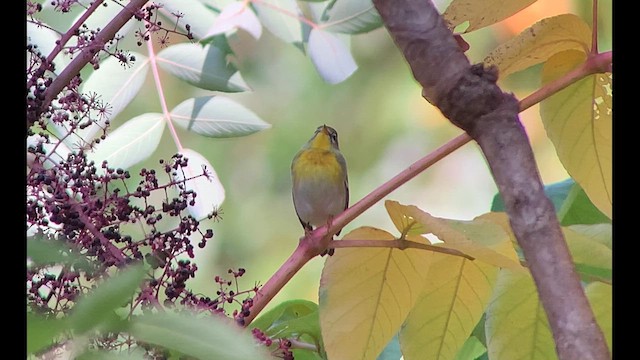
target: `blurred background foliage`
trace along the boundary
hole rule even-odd
[[[258,41],[240,30],[228,39],[235,53],[234,61],[253,92],[222,94],[243,104],[273,126],[269,129],[246,137],[225,139],[206,138],[177,128],[183,146],[198,151],[211,162],[226,190],[226,199],[222,207],[221,221],[208,221],[202,229],[213,228],[215,236],[204,249],[196,248],[197,277],[189,283],[194,291],[215,297],[214,275],[226,277],[228,268],[245,268],[247,273],[240,281],[240,290],[251,288],[255,283],[264,284],[295,248],[303,232],[294,210],[291,198],[290,164],[295,153],[310,138],[317,126],[327,123],[338,131],[341,150],[348,162],[351,205],[415,161],[461,133],[434,107],[421,97],[421,90],[404,59],[383,27],[366,34],[351,36],[351,49],[359,68],[349,79],[335,86],[323,82],[310,61],[300,50],[281,41],[266,30]],[[386,197],[404,204],[413,204],[437,217],[467,220],[490,211],[491,201],[497,190],[482,154],[474,143],[469,143]],[[575,0],[540,0],[520,13],[493,26],[463,36],[471,47],[467,54],[472,63],[479,62],[495,47],[543,18],[564,13],[575,13],[591,24],[591,1]],[[537,105],[520,114],[534,150],[544,184],[560,181],[568,177],[545,133]],[[305,299],[318,303],[317,289],[324,258],[316,258],[304,267],[271,303],[270,308],[287,299]],[[150,75],[141,93],[112,123],[112,129],[141,113],[162,111],[153,80]],[[212,94],[191,86],[161,71],[161,80],[169,109],[190,97]],[[524,98],[539,87],[539,66],[500,80],[503,90]],[[393,226],[381,201],[343,229],[342,234],[361,226],[374,226],[393,232]],[[599,1],[599,51],[611,50],[612,0]],[[129,170],[136,175],[142,168],[158,168],[158,159],[168,159],[178,150],[166,129],[160,146],[153,157]],[[131,35],[124,47],[146,54],[146,46],[138,47]],[[45,19],[52,25],[65,24],[65,19]],[[449,0],[434,1],[443,12]],[[184,41],[184,37],[172,37],[171,44]]]

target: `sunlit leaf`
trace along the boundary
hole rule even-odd
[[[585,292],[594,313],[595,319],[603,333],[609,349],[612,349],[612,312],[613,308],[612,287],[613,286],[599,282],[595,282],[586,286]]]
[[[598,280],[605,281],[609,283],[612,281],[611,277],[612,265],[612,250],[600,242],[593,239],[589,236],[611,237],[611,234],[595,234],[586,227],[575,227],[571,226],[562,228],[565,239],[570,250],[573,261],[576,265],[577,272],[582,276],[585,281]]]
[[[422,235],[433,234],[443,242],[434,245],[456,250],[473,257],[477,260],[491,264],[495,266],[521,269],[518,257],[510,241],[509,235],[495,222],[494,218],[507,216],[503,213],[489,213],[470,221],[451,220],[434,217],[414,206],[402,205],[394,201],[387,200],[385,205],[392,216],[393,223],[401,227],[406,223],[415,223],[412,233],[419,231]],[[413,235],[408,238],[412,240],[420,237]]]
[[[303,40],[303,30],[301,21],[297,18],[302,16],[301,10],[295,0],[263,0],[252,3],[262,24],[272,33],[285,42],[295,44],[302,44]]]
[[[99,325],[111,317],[114,310],[124,305],[127,301],[131,300],[134,292],[139,286],[144,276],[146,271],[142,265],[135,265],[121,271],[109,279],[101,283],[91,292],[81,297],[73,309],[73,314],[68,318],[73,329],[79,334],[83,333]]]
[[[96,120],[92,125],[85,129],[76,130],[76,133],[87,142],[91,141],[97,133],[102,131],[105,127],[105,122],[116,117],[138,94],[143,85],[147,75],[149,67],[148,58],[141,54],[130,51],[130,55],[135,57],[135,61],[133,61],[131,66],[123,66],[122,63],[113,57],[109,57],[100,63],[100,69],[92,73],[83,84],[81,91],[89,96],[96,94],[106,110],[99,112],[95,110],[90,112],[91,118]],[[75,137],[69,137],[72,141]]]
[[[383,25],[382,20],[371,0],[350,0],[348,1],[339,1],[335,2],[328,12],[328,20],[322,23],[321,27],[325,30],[342,33],[353,34],[365,33],[380,27]]]
[[[424,250],[410,249],[403,250],[387,248],[341,248],[336,250],[335,254],[327,259],[321,277],[319,294],[320,320],[325,348],[330,359],[375,359],[397,332],[411,309],[417,300],[425,280],[432,253]],[[361,227],[344,236],[342,242],[350,239],[369,240],[393,240],[394,236],[382,230],[366,227]]]
[[[489,359],[517,359],[546,360],[557,359],[555,346],[544,309],[539,299],[535,285],[529,273],[517,272],[507,269],[502,269],[499,273],[493,297],[487,309],[485,327]]]
[[[584,190],[593,204],[608,217],[612,218],[612,94],[611,73],[591,75],[558,92],[541,103],[540,112],[547,133],[555,148],[559,158],[569,174]],[[561,76],[585,60],[585,54],[577,51],[567,51],[555,55],[546,62],[542,71],[542,82],[547,83]]]
[[[100,164],[106,160],[110,168],[117,168],[126,169],[148,158],[155,151],[159,144],[165,127],[165,123],[162,114],[156,113],[147,113],[136,117],[128,121],[109,134],[106,138],[97,145],[93,151],[88,154],[88,158],[98,164],[97,168],[101,169]]]
[[[537,0],[512,0],[508,1],[498,0],[487,0],[483,1],[465,0],[454,0],[449,3],[447,8],[442,15],[447,22],[450,29],[454,29],[458,25],[468,21],[470,25],[463,31],[466,33],[494,24],[516,13],[534,3]]]
[[[219,14],[211,10],[200,1],[196,0],[162,0],[162,6],[158,12],[163,15],[172,23],[177,23],[180,28],[184,31],[187,24],[190,26],[191,31],[196,39],[203,39],[218,15]],[[181,14],[182,16],[178,19],[174,14]]]
[[[231,92],[238,92],[250,90],[235,67],[231,64],[227,62],[227,53],[213,45],[202,46],[198,44],[191,44],[183,43],[171,46],[159,52],[157,56],[158,63],[164,70],[181,79],[197,87],[208,90]]]
[[[471,261],[467,259],[443,254],[435,254],[425,282],[425,286],[421,296],[404,323],[400,335],[400,341],[404,358],[408,360],[417,359],[454,359],[482,316],[491,296],[498,271],[497,267],[478,261]]]
[[[188,205],[188,212],[197,220],[201,220],[205,218],[215,210],[219,209],[225,197],[225,191],[213,167],[206,158],[194,150],[188,149],[184,149],[179,153],[188,159],[188,165],[177,171],[174,177],[174,181],[179,182],[185,181],[185,188],[194,192],[197,194],[194,205]]]
[[[213,25],[208,30],[204,37],[208,37],[226,33],[227,32],[239,28],[245,30],[256,39],[259,39],[262,33],[262,25],[247,3],[239,1],[231,3],[224,8],[217,18],[213,21]]]
[[[243,331],[232,323],[225,321],[221,318],[213,316],[199,317],[193,314],[184,313],[180,315],[168,312],[153,314],[145,314],[135,319],[129,331],[132,336],[141,341],[177,351],[192,358],[207,359],[244,360],[248,359],[265,360],[269,359],[265,352],[265,348],[257,343],[247,331]]]
[[[221,138],[244,136],[269,128],[271,125],[265,122],[250,110],[230,99],[220,96],[208,96],[206,97],[192,98],[186,100],[174,108],[171,112],[171,117],[174,123],[186,129],[205,136]]]
[[[604,245],[610,249],[612,249],[612,224],[581,224],[571,225],[569,228],[587,237],[591,240],[599,243]]]
[[[502,44],[495,49],[485,58],[484,62],[498,66],[502,78],[510,74],[546,61],[554,55],[565,50],[577,50],[583,53],[588,53],[591,46],[591,29],[581,18],[573,14],[564,14],[541,20],[512,39]]]
[[[308,44],[308,54],[316,69],[322,78],[327,82],[331,84],[336,84],[343,81],[353,74],[357,68],[355,61],[352,56],[349,49],[335,34],[317,28],[313,28],[310,33]]]

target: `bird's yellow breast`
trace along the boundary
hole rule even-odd
[[[315,148],[312,148],[300,153],[298,158],[293,167],[294,176],[299,181],[303,179],[324,178],[335,181],[339,181],[344,178],[344,172],[336,156],[332,151]]]

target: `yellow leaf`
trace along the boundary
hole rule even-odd
[[[483,61],[487,64],[492,64],[498,66],[502,79],[508,75],[545,61],[555,54],[567,50],[577,50],[587,54],[590,50],[591,44],[591,29],[581,18],[572,14],[563,14],[541,20],[512,39],[502,44],[492,51]]]
[[[400,342],[403,355],[406,360],[419,359],[432,359],[436,360],[453,359],[464,344],[484,312],[492,293],[498,268],[481,262],[439,254],[434,254],[422,295],[408,316],[400,333]]]
[[[393,209],[393,216],[398,218],[400,213],[409,220],[416,221],[420,226],[415,228],[424,231],[422,235],[433,234],[444,243],[435,243],[436,246],[457,250],[476,259],[499,267],[522,268],[517,255],[506,232],[490,218],[479,217],[471,221],[450,220],[434,217],[414,206],[402,205],[394,201],[385,201],[386,209]],[[411,236],[410,241],[419,237]]]
[[[612,286],[610,285],[598,282],[595,282],[590,284],[586,287],[585,292],[592,308],[595,318],[603,333],[609,349],[612,349]]]
[[[512,0],[508,1],[500,0],[487,0],[483,1],[471,0],[453,0],[449,5],[443,14],[444,19],[446,20],[450,29],[452,29],[466,21],[469,21],[469,26],[463,33],[467,33],[496,23],[516,13],[537,1],[535,0]]]
[[[488,353],[490,359],[513,359],[546,360],[557,359],[555,346],[544,309],[539,300],[536,288],[532,278],[529,273],[517,272],[507,269],[500,269],[494,293],[486,312],[486,319],[485,328]]]
[[[323,339],[329,359],[375,359],[389,341],[397,332],[420,295],[429,267],[432,252],[416,249],[403,250],[387,248],[342,248],[326,260],[321,277],[319,295],[320,321]],[[361,227],[344,236],[343,240],[395,240],[392,235],[382,230],[368,227]]]
[[[612,110],[611,106],[612,96],[611,87],[612,73],[591,75],[560,91],[542,102],[540,107],[541,115],[547,134],[554,145],[560,160],[571,177],[582,187],[593,204],[608,217],[612,219]],[[561,76],[585,60],[585,54],[577,51],[566,51],[555,55],[546,62],[542,71],[542,82],[547,83]]]

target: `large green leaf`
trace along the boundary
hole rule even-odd
[[[522,272],[515,272],[509,269],[501,269],[499,273],[495,291],[486,311],[486,320],[485,324],[487,345],[489,359],[509,359],[548,360],[557,359],[554,342],[543,307],[539,299],[535,285],[530,274]]]
[[[269,128],[271,125],[265,122],[257,115],[242,105],[228,98],[220,96],[208,96],[203,97],[187,99],[177,106],[171,111],[171,117],[174,123],[186,129],[208,137],[222,138],[244,136]]]
[[[609,349],[612,349],[612,321],[613,303],[612,286],[610,285],[599,282],[595,282],[586,286],[585,292],[594,313],[595,318],[603,333]]]
[[[147,113],[138,116],[128,121],[109,134],[105,139],[95,146],[94,150],[88,154],[88,158],[98,164],[106,160],[110,168],[119,168],[126,169],[148,158],[155,151],[159,144],[165,127],[165,123],[163,115],[159,113]],[[97,166],[98,169],[102,170],[101,166]]]
[[[157,56],[158,63],[164,70],[181,79],[197,87],[208,90],[230,92],[240,92],[250,90],[235,67],[227,61],[227,53],[212,44],[202,46],[198,44],[189,44],[184,43],[171,46],[159,52]]]
[[[101,283],[91,292],[81,297],[73,309],[73,313],[69,317],[70,324],[77,334],[81,334],[101,325],[112,318],[114,311],[122,306],[131,299],[134,292],[139,286],[146,272],[145,268],[141,265],[135,265],[121,271],[109,279]]]
[[[468,26],[463,33],[466,33],[494,24],[520,11],[535,2],[537,0],[509,0],[511,1],[495,0],[478,1],[470,0],[452,0],[442,15],[447,22],[450,29],[454,29],[458,25],[466,21],[470,22]]]
[[[321,335],[318,314],[318,305],[310,301],[304,300],[290,300],[279,304],[274,308],[263,314],[251,324],[251,327],[256,327],[260,329],[269,336],[279,338],[298,337],[306,334],[311,336],[319,346],[321,343]]]
[[[590,52],[591,40],[591,29],[581,18],[573,14],[563,14],[541,20],[512,39],[503,43],[491,52],[485,59],[484,63],[496,65],[499,69],[501,78],[510,74],[546,61],[556,54],[570,49],[586,53]]]
[[[612,283],[612,253],[611,248],[607,247],[603,242],[611,238],[611,226],[609,226],[609,233],[600,232],[600,225],[589,225],[585,226],[571,226],[562,228],[564,236],[571,253],[573,261],[576,266],[576,270],[584,280],[589,282],[595,280],[603,281],[608,283]],[[591,227],[596,227],[596,229],[591,229]]]
[[[566,198],[561,207],[557,210],[561,225],[566,226],[577,224],[590,224],[611,223],[611,220],[596,207],[595,207],[579,184],[575,183],[567,194]]]
[[[350,0],[346,1],[342,0],[334,3],[327,13],[328,19],[319,26],[325,30],[349,34],[354,34],[365,33],[380,27],[383,25],[382,20],[371,0]]]
[[[335,254],[327,259],[321,277],[319,294],[320,320],[324,344],[329,359],[375,359],[397,332],[420,295],[429,266],[432,252],[417,249],[367,248],[342,248],[336,250]],[[368,227],[361,227],[345,235],[342,239],[394,240],[393,236],[385,231]],[[427,243],[423,238],[422,243]]]
[[[568,179],[558,182],[550,184],[544,186],[544,190],[545,194],[552,202],[557,213],[559,211],[575,183],[572,178],[568,178]],[[504,204],[499,192],[494,197],[492,202],[491,211],[500,212],[504,212],[505,210]]]
[[[169,312],[154,314],[146,314],[134,319],[128,332],[138,340],[163,347],[167,349],[177,351],[187,356],[199,359],[223,359],[228,360],[269,359],[264,348],[255,341],[247,332],[243,331],[230,321],[213,316],[200,317],[187,313],[177,314]]]
[[[341,39],[336,36],[337,35],[314,27],[310,32],[308,44],[308,54],[316,69],[322,78],[327,82],[331,84],[336,84],[342,82],[353,74],[357,68],[355,61],[352,56],[349,49]]]
[[[32,313],[27,313],[26,320],[27,329],[26,333],[27,337],[27,353],[30,354],[40,351],[50,345],[54,344],[59,334],[67,328],[68,324],[65,319],[44,318]]]
[[[591,75],[569,86],[543,101],[540,107],[541,115],[547,134],[554,145],[559,158],[569,174],[584,190],[593,204],[608,217],[612,217],[612,112],[611,73]],[[556,79],[577,66],[585,60],[586,56],[582,51],[568,50],[553,56],[544,64],[542,72],[542,82],[547,83]]]
[[[443,254],[434,254],[420,299],[408,315],[400,333],[400,341],[404,358],[408,360],[418,359],[453,360],[461,349],[482,316],[493,291],[498,268],[480,261],[471,261],[467,259]]]
[[[42,266],[58,264],[65,265],[74,269],[88,271],[91,267],[88,258],[75,251],[67,244],[63,240],[47,239],[43,234],[38,234],[27,238],[26,243],[27,258],[32,262],[32,266]]]
[[[486,347],[482,344],[478,338],[474,336],[470,336],[465,342],[463,346],[460,350],[456,356],[455,360],[474,360],[486,353]]]

